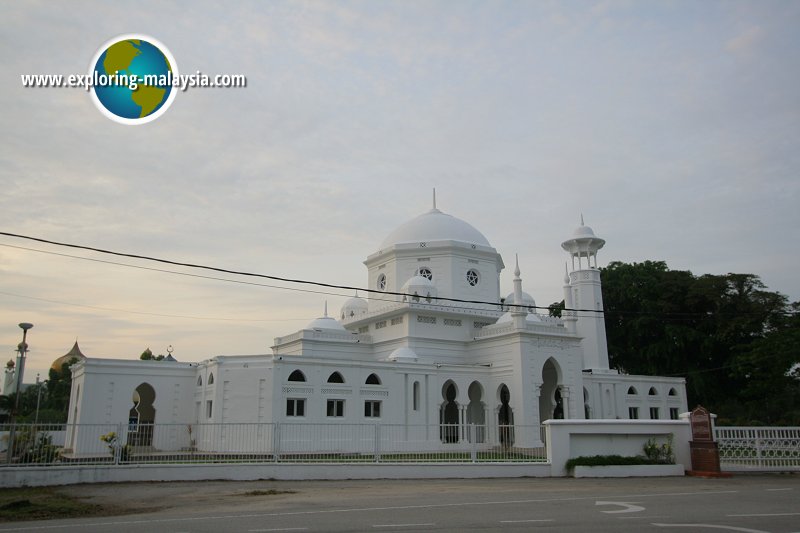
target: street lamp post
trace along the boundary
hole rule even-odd
[[[6,454],[7,463],[11,463],[12,458],[14,451],[16,422],[16,418],[19,407],[23,377],[24,372],[25,358],[27,351],[27,331],[34,326],[30,323],[20,323],[19,326],[23,331],[23,339],[18,348],[19,355],[17,368],[16,385],[14,408],[11,415],[11,425],[8,444],[8,448]]]
[[[40,405],[41,395],[41,386],[42,384],[40,380],[40,375],[38,372],[36,377],[37,395],[37,400],[35,416],[35,420],[34,424],[38,426],[38,421]]]
[[[18,346],[19,358],[17,368],[17,382],[15,400],[14,412],[12,416],[12,423],[15,418],[19,407],[20,396],[23,380],[25,362],[25,358],[27,351],[27,345],[26,341],[27,331],[33,327],[33,324],[27,323],[20,323],[19,326],[23,331],[23,338],[22,343]]]

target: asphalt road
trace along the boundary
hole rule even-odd
[[[22,531],[146,533],[161,532],[287,532],[476,531],[565,531],[569,532],[670,531],[800,532],[800,475],[744,475],[726,479],[675,478],[611,479],[539,479],[328,481],[296,482],[280,481],[232,482],[139,483],[71,486],[62,489],[95,502],[121,504],[136,510],[135,514],[113,517],[0,524],[0,532]],[[294,492],[269,495],[247,495],[252,491],[272,490]]]

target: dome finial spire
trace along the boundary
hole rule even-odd
[[[328,311],[327,300],[325,300],[324,305],[324,317],[327,318],[328,316]]]
[[[435,210],[437,209],[436,202],[436,190],[434,186],[433,191],[433,209]]]
[[[513,283],[514,291],[514,305],[510,310],[512,317],[514,317],[515,326],[519,328],[524,328],[525,324],[525,318],[527,314],[527,309],[523,307],[522,286],[522,281],[520,277],[520,271],[518,258],[518,254],[515,254],[515,267]]]
[[[581,215],[581,226],[582,226],[586,225],[584,223],[584,217],[582,212]]]

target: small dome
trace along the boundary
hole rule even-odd
[[[573,233],[573,237],[594,237],[596,236],[593,231],[591,227],[584,225],[580,225]]]
[[[6,364],[6,367],[9,368],[13,368],[15,367],[15,363],[14,361],[10,359]]]
[[[436,297],[438,293],[436,288],[432,281],[421,275],[415,275],[406,282],[402,287],[400,292],[412,295],[416,295],[421,298]]]
[[[316,319],[309,323],[305,329],[329,331],[343,332],[346,333],[347,331],[338,321],[330,317],[321,317]]]
[[[468,223],[460,219],[444,213],[435,208],[414,218],[398,227],[383,240],[380,247],[385,249],[397,244],[450,240],[491,247],[490,243],[482,233]]]
[[[418,358],[417,354],[409,347],[402,347],[394,350],[389,356],[387,360],[391,361],[408,362],[416,362]]]
[[[596,256],[597,251],[605,245],[605,240],[597,236],[594,232],[591,227],[585,225],[583,221],[583,216],[581,216],[581,225],[575,229],[571,237],[561,244],[562,249],[576,257],[586,257],[590,255]]]
[[[60,373],[64,364],[69,362],[74,359],[81,360],[85,360],[86,356],[82,353],[78,345],[77,340],[70,351],[64,355],[58,358],[53,362],[50,369]]]
[[[307,325],[305,329],[310,330],[317,330],[347,333],[347,330],[336,320],[328,316],[328,310],[327,301],[325,301],[323,317],[315,319]]]
[[[534,298],[528,293],[523,291],[521,301],[519,305],[524,305],[528,308],[530,312],[535,312],[535,308],[536,304]],[[506,306],[518,304],[515,300],[515,296],[513,292],[506,297],[504,302]]]
[[[368,302],[360,297],[356,296],[347,299],[341,309],[340,315],[343,321],[344,320],[362,315],[368,313]]]

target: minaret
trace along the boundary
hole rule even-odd
[[[572,287],[570,284],[570,278],[567,264],[565,262],[565,272],[563,290],[565,309],[562,313],[562,319],[567,330],[572,333],[576,333],[576,327],[577,315],[574,311],[570,311],[570,309],[574,309]]]
[[[9,360],[6,366],[4,378],[4,383],[2,391],[2,394],[6,396],[12,394],[16,391],[16,378],[15,363],[13,360]]]
[[[584,360],[584,369],[608,370],[609,366],[606,333],[604,320],[600,273],[597,266],[597,251],[604,246],[605,241],[595,235],[592,229],[584,224],[583,215],[581,215],[581,224],[575,231],[572,237],[562,243],[562,248],[571,255],[572,270],[565,286],[565,304],[568,309],[577,309],[575,313],[568,313],[567,328],[572,322],[576,334],[581,337]],[[576,320],[569,315],[577,316]]]
[[[515,268],[513,281],[514,293],[514,302],[516,305],[510,309],[510,314],[512,317],[515,329],[524,329],[526,326],[526,319],[528,312],[526,308],[522,306],[523,301],[522,296],[522,281],[520,275],[521,274],[518,261],[518,255],[515,255]]]

